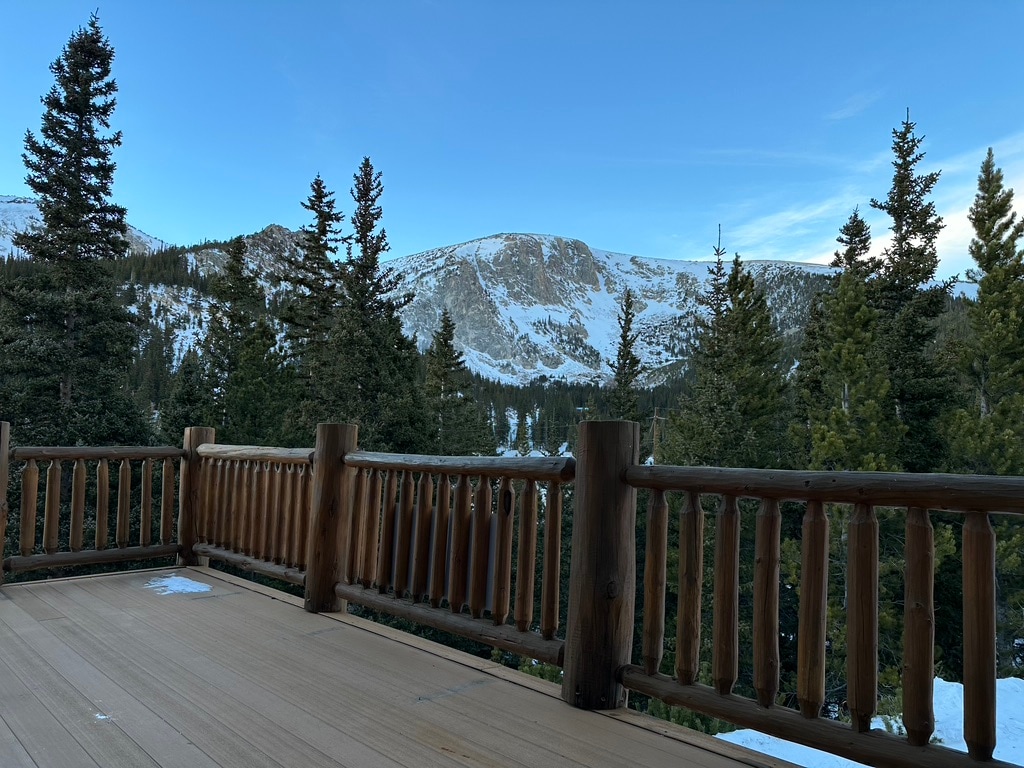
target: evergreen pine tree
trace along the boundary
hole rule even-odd
[[[370,449],[406,452],[420,452],[426,449],[428,429],[425,404],[419,381],[419,354],[413,341],[404,336],[399,313],[413,298],[411,293],[395,295],[402,278],[392,268],[381,265],[380,258],[389,248],[385,230],[379,227],[382,211],[379,201],[383,191],[380,172],[376,172],[369,158],[365,156],[356,174],[351,192],[356,207],[351,218],[353,232],[347,244],[347,258],[343,274],[344,298],[338,320],[331,330],[330,351],[338,366],[333,374],[329,396],[332,416],[360,424],[360,443]]]
[[[840,229],[840,235],[835,239],[843,248],[835,252],[831,266],[837,267],[862,279],[866,279],[877,274],[881,266],[881,260],[875,257],[869,257],[871,246],[871,236],[869,224],[859,215],[859,209],[855,207],[848,220]]]
[[[169,396],[160,412],[160,432],[163,441],[172,444],[181,443],[185,427],[192,426],[207,426],[213,423],[214,406],[211,386],[202,360],[196,350],[190,347],[186,352],[172,380]]]
[[[266,316],[259,316],[244,337],[238,349],[234,366],[226,380],[223,404],[227,427],[223,441],[242,444],[277,445],[287,443],[309,444],[309,432],[296,436],[294,428],[281,415],[287,413],[294,390],[294,369],[287,365],[284,353],[279,347],[274,330]]]
[[[893,131],[894,174],[891,187],[885,201],[871,200],[872,207],[887,213],[891,219],[892,242],[883,252],[877,278],[868,283],[868,302],[879,311],[879,341],[892,386],[893,401],[899,418],[906,428],[897,461],[906,471],[918,472],[933,471],[943,464],[946,446],[940,431],[943,416],[951,403],[952,391],[951,372],[939,363],[935,346],[937,319],[945,308],[948,286],[926,286],[934,277],[938,261],[935,244],[943,225],[929,196],[939,178],[939,172],[919,173],[918,166],[925,154],[919,150],[924,137],[916,136],[909,115],[900,128]]]
[[[213,426],[222,431],[221,439],[226,441],[231,432],[226,401],[228,379],[237,368],[241,350],[263,307],[262,291],[253,276],[247,272],[245,263],[246,243],[242,237],[236,237],[225,248],[227,257],[223,271],[212,279],[210,284],[211,302],[209,324],[204,346],[204,356],[214,403]]]
[[[110,132],[117,85],[110,75],[114,51],[93,14],[86,27],[76,30],[50,69],[56,81],[42,100],[45,107],[39,136],[26,132],[23,158],[28,171],[26,182],[37,196],[42,226],[15,235],[14,245],[28,254],[38,268],[20,278],[5,279],[0,289],[0,400],[4,418],[13,422],[20,439],[53,444],[101,444],[146,442],[149,430],[129,390],[128,374],[138,337],[137,325],[117,294],[110,263],[127,252],[125,209],[109,201],[115,167],[111,152],[121,144],[121,132]]]
[[[640,416],[638,405],[637,380],[641,373],[641,362],[634,350],[640,331],[634,331],[633,326],[636,314],[634,293],[627,287],[622,296],[617,320],[620,332],[613,372],[614,378],[609,398],[609,406],[612,418],[634,421],[638,421]]]
[[[825,340],[819,353],[818,367],[823,372],[820,398],[811,409],[811,448],[810,465],[812,469],[878,471],[894,471],[899,469],[895,460],[903,430],[888,399],[889,389],[888,377],[876,343],[877,311],[867,305],[865,284],[855,272],[844,272],[840,277],[835,294],[825,299]]]
[[[431,452],[440,455],[494,455],[496,448],[494,437],[472,398],[470,376],[463,357],[454,346],[455,325],[448,310],[443,309],[440,327],[434,335],[426,357],[426,378],[424,391],[430,416]]]
[[[680,401],[678,410],[670,415],[659,460],[674,464],[746,467],[778,467],[784,463],[788,453],[785,439],[788,416],[786,406],[786,381],[780,365],[781,342],[772,325],[764,295],[736,255],[727,274],[722,258],[725,251],[719,247],[715,249],[716,262],[709,270],[711,281],[701,300],[707,314],[698,321],[695,347],[690,362],[690,390]]]
[[[969,250],[978,268],[970,273],[978,285],[977,300],[969,306],[968,315],[972,334],[966,346],[965,361],[971,384],[971,405],[954,413],[948,430],[951,447],[950,468],[956,471],[1017,475],[1024,474],[1024,277],[1024,250],[1020,249],[1024,233],[1024,221],[1018,220],[1013,208],[1013,190],[1004,187],[1002,174],[989,148],[978,178],[978,191],[969,216],[975,232]],[[1024,524],[1011,516],[995,516],[999,605],[997,615],[997,648],[1000,674],[1016,674],[1024,663],[1024,650],[1017,639],[1024,635]]]
[[[337,210],[333,192],[328,190],[322,178],[318,174],[311,183],[309,197],[300,205],[312,214],[313,222],[301,228],[302,238],[300,251],[285,251],[282,257],[280,271],[273,276],[277,282],[288,286],[278,315],[284,326],[288,353],[299,380],[299,397],[287,416],[297,440],[308,439],[317,422],[337,418],[337,413],[332,411],[334,369],[338,362],[331,349],[329,340],[337,319],[342,299],[342,268],[335,259],[339,244],[346,241],[341,232],[342,213]]]

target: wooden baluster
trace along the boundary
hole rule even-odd
[[[492,493],[490,478],[481,476],[477,485],[473,512],[472,541],[470,560],[469,604],[471,613],[474,618],[481,618],[486,608],[486,591],[489,566]]]
[[[122,459],[119,470],[116,527],[115,543],[118,548],[128,547],[129,542],[131,503],[131,467],[128,459]]]
[[[387,593],[392,585],[392,578],[394,559],[395,527],[395,499],[397,488],[397,472],[393,470],[386,470],[381,512],[381,529],[376,578],[379,592],[383,595]]]
[[[740,517],[737,499],[732,496],[723,496],[716,520],[714,593],[713,600],[713,679],[716,690],[723,695],[731,693],[738,676],[738,630],[740,527]]]
[[[800,588],[798,644],[798,700],[801,712],[805,718],[816,718],[819,714],[825,697],[825,655],[826,639],[829,538],[829,523],[820,501],[807,501],[802,527],[801,543],[802,553]]]
[[[377,549],[379,544],[382,483],[382,474],[375,470],[370,470],[368,500],[366,506],[366,516],[361,563],[360,583],[366,588],[370,588],[374,584],[378,557]]]
[[[412,471],[406,470],[403,474],[399,495],[399,511],[397,523],[397,538],[394,588],[396,597],[404,597],[409,587],[409,561],[412,548],[411,544],[415,499],[415,484]]]
[[[677,633],[676,677],[681,685],[692,685],[698,679],[700,664],[701,602],[703,567],[703,513],[699,493],[686,492],[679,518],[679,578]]]
[[[284,559],[284,553],[282,545],[283,533],[282,527],[283,517],[283,496],[282,492],[285,473],[280,463],[270,463],[269,477],[270,487],[269,494],[267,558],[276,564],[282,563]]]
[[[876,709],[878,653],[878,544],[879,526],[873,506],[866,504],[856,504],[850,521],[848,538],[847,653],[848,702],[854,731],[867,732]]]
[[[650,675],[659,672],[663,655],[665,622],[665,603],[667,574],[667,551],[668,507],[664,490],[654,489],[650,493],[647,519],[644,584],[643,645],[642,653],[645,672]]]
[[[254,549],[256,557],[269,562],[272,557],[271,542],[272,536],[271,527],[271,489],[272,467],[269,462],[260,462],[258,476],[258,508],[259,530]]]
[[[262,521],[260,511],[263,499],[260,486],[262,462],[254,461],[248,464],[247,479],[247,513],[246,518],[247,526],[244,551],[251,557],[260,558],[262,531]]]
[[[903,707],[903,721],[908,741],[915,746],[927,746],[934,731],[933,689],[934,683],[934,532],[927,510],[920,508],[909,508],[906,522],[904,621],[904,653],[902,679]]]
[[[549,481],[547,488],[545,518],[544,555],[544,564],[542,583],[541,633],[545,639],[553,639],[559,627],[559,610],[560,594],[562,494],[560,485],[555,481]]]
[[[433,481],[429,472],[422,472],[418,484],[415,517],[415,530],[413,552],[413,569],[411,591],[414,601],[419,601],[427,594],[429,587],[430,545],[433,511]]]
[[[97,478],[96,511],[95,550],[102,550],[107,547],[108,535],[109,491],[109,461],[104,458],[98,461],[96,474]]]
[[[259,558],[260,542],[262,535],[262,519],[260,511],[264,497],[260,494],[262,461],[250,461],[247,478],[248,512],[246,518],[248,526],[245,550],[250,557]]]
[[[502,625],[506,623],[509,615],[511,599],[512,551],[514,525],[515,493],[510,479],[503,477],[499,485],[496,515],[496,534],[495,557],[492,591],[492,617],[495,625]]]
[[[196,542],[213,544],[215,537],[213,528],[215,517],[214,511],[215,499],[214,493],[216,470],[215,463],[208,459],[200,458],[198,468],[199,488],[198,495],[199,503],[196,511]],[[161,535],[163,539],[165,521],[163,515],[166,508],[165,499],[169,498],[173,492],[173,482],[168,490],[168,463],[165,459],[164,468],[161,507]]]
[[[436,506],[432,522],[431,541],[431,554],[432,560],[429,599],[431,607],[438,608],[445,593],[445,583],[449,552],[448,542],[451,496],[451,486],[449,476],[442,474],[438,478]]]
[[[153,480],[152,459],[145,459],[142,465],[140,523],[140,536],[139,540],[140,546],[146,547],[152,543],[152,486]]]
[[[160,525],[160,544],[170,544],[173,539],[174,509],[174,465],[171,457],[163,460],[162,471]],[[202,515],[208,514],[209,508],[204,488],[200,507]],[[202,467],[201,474],[204,483],[211,483],[213,479],[205,478],[209,471],[206,467]],[[201,528],[200,530],[205,533],[207,529]],[[204,462],[207,467],[209,462]],[[203,541],[209,541],[205,537]]]
[[[772,707],[778,693],[780,672],[779,637],[779,589],[781,514],[778,501],[774,499],[764,499],[757,514],[755,536],[754,615],[753,619],[754,673],[754,685],[758,701],[764,707]]]
[[[536,480],[527,478],[520,503],[519,538],[518,548],[515,605],[514,615],[517,629],[522,632],[528,631],[533,620],[537,539],[538,492]]]
[[[311,519],[310,511],[311,507],[312,477],[311,467],[307,465],[301,465],[297,474],[296,481],[293,522],[294,529],[292,536],[294,551],[293,559],[299,569],[305,569],[308,543],[308,536]]]
[[[281,493],[281,515],[280,528],[281,534],[279,547],[282,561],[286,565],[294,567],[293,550],[292,546],[293,528],[292,522],[295,493],[294,488],[296,481],[296,466],[290,464],[283,467],[283,473]]]
[[[234,499],[232,521],[232,549],[236,552],[244,553],[248,530],[249,496],[249,485],[248,478],[250,461],[235,461]]]
[[[39,472],[35,459],[28,459],[22,473],[22,489],[20,525],[20,555],[25,556],[33,554],[35,550],[36,540],[36,524]]]
[[[85,498],[86,486],[86,465],[84,459],[77,459],[74,465],[72,483],[72,498],[70,536],[69,546],[72,552],[81,551],[83,547]]]
[[[208,533],[208,540],[216,546],[223,547],[223,522],[225,518],[224,501],[224,492],[227,480],[226,468],[222,460],[218,459],[213,461],[206,460],[206,471],[210,472],[211,482],[209,488],[210,504],[202,516],[206,521]],[[179,497],[181,492],[179,485]]]
[[[455,502],[452,522],[451,567],[449,577],[448,599],[452,613],[459,613],[467,602],[468,590],[468,575],[470,559],[470,546],[472,503],[472,488],[469,477],[463,474],[459,475],[455,491]]]
[[[964,737],[970,756],[979,762],[991,760],[996,743],[996,644],[995,575],[995,535],[988,514],[973,511],[967,513],[963,531],[963,615],[964,637],[963,655],[964,661]]]
[[[58,541],[60,525],[60,499],[61,465],[59,460],[51,460],[47,473],[44,514],[43,549],[48,554],[52,554],[58,551],[59,545]]]
[[[361,571],[363,552],[367,526],[367,509],[370,480],[368,470],[362,469],[355,469],[355,488],[353,493],[351,518],[352,530],[349,539],[349,551],[345,576],[347,584],[356,584],[359,580]]]
[[[232,549],[233,523],[233,503],[237,498],[234,492],[234,471],[236,464],[230,460],[223,460],[219,475],[221,482],[218,483],[218,494],[219,500],[217,505],[220,515],[218,530],[219,530],[219,545],[225,549]]]

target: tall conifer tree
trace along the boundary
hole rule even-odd
[[[110,201],[115,165],[111,154],[121,143],[121,131],[110,131],[118,87],[110,72],[115,52],[93,14],[87,25],[74,33],[50,69],[56,82],[41,100],[45,107],[39,136],[26,131],[24,160],[28,173],[25,181],[38,197],[41,226],[15,236],[14,243],[36,263],[36,270],[20,279],[6,280],[0,288],[4,318],[0,318],[0,400],[4,418],[14,421],[19,438],[62,444],[81,442],[87,444],[134,443],[148,440],[148,430],[127,386],[133,350],[138,344],[138,328],[119,296],[111,272],[111,261],[127,254],[125,209]]]
[[[440,326],[434,335],[426,356],[426,377],[424,391],[430,416],[431,452],[443,455],[456,455],[495,454],[496,444],[490,430],[472,397],[470,375],[463,358],[454,345],[455,325],[448,310],[443,309]]]
[[[381,263],[381,256],[389,250],[386,232],[380,225],[382,214],[380,198],[384,191],[381,176],[365,156],[354,176],[351,192],[355,205],[351,220],[353,231],[347,244],[347,258],[343,274],[344,299],[337,323],[332,329],[331,354],[340,364],[333,377],[330,398],[333,412],[360,425],[360,444],[372,449],[417,452],[426,449],[428,431],[425,404],[419,381],[419,355],[414,341],[404,336],[399,312],[413,299],[412,293],[396,294],[402,276]]]
[[[613,369],[613,381],[609,399],[609,406],[612,418],[639,421],[637,382],[642,370],[641,362],[634,349],[639,336],[639,331],[634,330],[635,311],[635,296],[630,288],[626,288],[622,296],[617,322],[620,330],[615,363]]]
[[[920,149],[923,139],[915,134],[916,124],[907,119],[893,133],[893,175],[891,188],[885,200],[871,200],[871,206],[890,215],[892,242],[883,252],[877,278],[868,283],[868,301],[879,313],[879,336],[882,353],[890,376],[894,404],[899,418],[906,427],[898,461],[909,472],[933,471],[943,463],[946,447],[940,433],[941,421],[951,402],[952,384],[950,374],[937,360],[935,345],[937,319],[944,309],[948,290],[948,285],[929,286],[938,265],[936,240],[944,224],[930,196],[940,176],[938,171],[923,173],[917,168],[925,155]]]

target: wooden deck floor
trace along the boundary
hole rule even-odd
[[[556,686],[482,660],[348,616],[315,615],[304,612],[296,599],[207,569],[179,569],[175,572],[213,587],[203,594],[159,594],[145,584],[172,571],[146,571],[3,587],[0,591],[0,766],[188,767],[437,766],[780,766],[788,765],[634,713],[587,713],[562,703]]]

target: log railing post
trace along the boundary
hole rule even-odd
[[[617,670],[631,660],[636,572],[635,534],[636,490],[624,481],[625,470],[639,461],[639,425],[634,422],[612,421],[587,421],[580,424],[578,447],[567,630],[563,669],[562,696],[565,701],[582,709],[611,709],[626,705],[626,690],[617,679]]]
[[[193,549],[197,539],[200,499],[200,476],[201,460],[197,452],[198,445],[215,442],[215,429],[207,427],[187,427],[184,432],[183,447],[185,453],[180,464],[178,535],[179,552],[178,563],[185,566],[197,565],[199,561]]]
[[[354,491],[355,468],[344,468],[343,459],[345,454],[357,450],[358,426],[350,424],[319,423],[317,428],[313,462],[313,477],[309,535],[306,553],[305,610],[312,612],[337,612],[345,609],[344,601],[337,597],[334,588],[340,577],[341,553],[347,551],[349,546],[347,530],[350,525],[351,498]]]
[[[8,496],[10,435],[10,424],[5,421],[0,421],[0,562],[2,562],[6,554],[6,534],[9,512]],[[4,580],[3,571],[0,567],[0,586]]]

